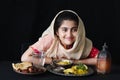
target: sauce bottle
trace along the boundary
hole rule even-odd
[[[97,66],[96,64],[97,69],[97,73],[100,74],[106,74],[110,72],[111,68],[111,55],[108,50],[108,47],[105,42],[104,44],[101,51],[100,52],[97,57]]]

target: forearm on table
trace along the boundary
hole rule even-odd
[[[40,58],[34,57],[32,56],[33,52],[33,50],[29,47],[23,54],[21,58],[21,61],[26,61],[31,62],[35,64],[38,64],[40,62],[39,59]]]
[[[30,48],[29,47],[23,55],[22,54],[21,61],[26,61],[31,62],[35,64],[39,64],[40,62],[40,58],[39,57],[35,57],[31,54],[33,54],[33,50]],[[73,62],[78,63],[82,63],[90,65],[96,65],[97,61],[97,58],[88,58],[86,59],[76,60]],[[52,61],[52,59],[48,57],[45,57],[45,62],[46,64],[50,64]]]
[[[32,62],[34,64],[39,64],[40,62],[40,58],[36,56],[36,57],[32,54],[34,53],[33,50],[30,48],[28,48],[23,54],[21,58],[21,61],[25,61]],[[52,60],[51,58],[46,57],[45,59],[45,63],[48,64],[50,64]]]
[[[48,57],[45,57],[45,62],[46,64],[50,64],[52,62],[52,58]]]
[[[37,65],[41,63],[41,59],[39,57],[29,56],[29,58],[25,60],[22,61],[25,61],[32,62],[32,63]],[[45,64],[50,64],[52,61],[52,59],[47,57],[45,59]]]
[[[83,63],[89,65],[96,65],[97,63],[97,58],[87,58],[87,59],[75,60],[74,62],[78,64],[79,63]]]

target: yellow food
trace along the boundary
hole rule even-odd
[[[31,64],[33,63],[27,62],[22,62],[20,63],[15,63],[17,64],[13,63],[12,62],[12,67],[16,70],[20,70],[18,69],[23,70],[24,70],[33,65]]]
[[[74,69],[70,68],[66,69],[65,68],[64,73],[67,74],[73,73],[74,74],[75,73]]]
[[[88,68],[85,64],[81,64],[79,65],[75,65],[70,68],[66,69],[63,71],[65,75],[66,74],[72,74],[79,75],[83,75],[88,73]]]
[[[70,61],[66,60],[64,60],[57,63],[59,65],[66,65],[70,64]]]

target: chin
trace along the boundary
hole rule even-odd
[[[72,45],[74,43],[66,43],[66,45]]]

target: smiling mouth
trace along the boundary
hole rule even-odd
[[[73,38],[66,38],[66,40],[71,41],[73,41]]]

